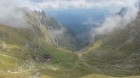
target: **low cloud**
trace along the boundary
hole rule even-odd
[[[100,25],[99,22],[96,21],[95,23],[95,20],[93,18],[89,17],[87,20],[82,23],[83,25],[90,26],[96,26]]]
[[[139,0],[107,0],[109,1],[103,0],[42,0],[38,2],[36,2],[33,0],[1,0],[0,3],[0,23],[3,24],[14,26],[19,26],[24,27],[28,26],[25,20],[24,19],[25,15],[21,12],[17,11],[17,7],[18,8],[26,7],[31,10],[36,10],[53,9],[51,8],[60,9],[77,8],[112,8],[112,12],[117,12],[115,11],[123,7],[129,8],[126,14],[123,18],[119,16],[111,16],[105,19],[107,20],[99,27],[95,30],[99,33],[104,33],[105,31],[110,32],[115,28],[118,27],[118,23],[122,22],[122,20],[124,21],[124,25],[128,23],[134,19],[136,18],[138,10],[135,5]],[[93,23],[90,19],[88,21],[83,24],[95,24],[97,23]]]
[[[77,8],[96,8],[99,7],[97,8],[102,7],[104,8],[105,7],[109,7],[114,6],[115,7],[122,6],[123,2],[124,1],[119,0],[115,1],[117,0],[107,0],[109,1],[103,0],[43,0],[43,1],[37,4],[37,6],[41,9],[48,9],[52,8],[57,9],[62,9]]]
[[[29,26],[25,19],[25,15],[20,11],[19,12],[19,8],[26,7],[27,7],[32,10],[36,9],[38,9],[34,7],[33,9],[33,3],[29,2],[31,1],[26,0],[22,1],[24,0],[1,0],[0,3],[0,24],[6,25],[14,27],[25,27]]]
[[[106,19],[103,24],[99,26],[96,28],[92,29],[91,34],[93,37],[94,39],[95,35],[101,35],[109,33],[113,31],[115,30],[113,29],[120,28],[125,28],[127,25],[129,23],[136,19],[137,15],[139,11],[139,7],[136,5],[140,5],[138,4],[139,2],[139,0],[132,0],[134,1],[130,0],[132,1],[128,0],[123,0],[125,3],[121,8],[120,12],[121,11],[124,9],[125,12],[121,12],[125,14],[122,15],[118,14],[117,13],[113,15],[111,15],[108,17]]]

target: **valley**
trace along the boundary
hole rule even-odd
[[[110,12],[111,9],[107,9],[103,8],[98,9],[94,8],[94,9],[75,9],[65,10],[58,13],[57,17],[57,12],[51,11],[51,13],[48,9],[49,15],[43,10],[34,10],[27,8],[17,8],[17,6],[15,10],[14,8],[14,13],[8,9],[11,14],[6,16],[4,19],[0,14],[0,78],[140,78],[140,18],[140,12],[136,11],[136,18],[134,18],[135,13],[131,13],[130,8],[121,7],[121,9],[113,14],[114,10]],[[87,20],[92,24],[94,20],[94,25],[86,25],[81,24]],[[78,10],[82,15],[75,13]],[[92,20],[87,18],[93,16]],[[103,12],[102,14],[98,14],[99,12]],[[89,15],[86,11],[90,12]],[[73,11],[74,12],[72,15],[70,15]],[[77,27],[81,25],[81,28]],[[83,5],[79,5],[82,7]],[[17,16],[15,15],[17,12]],[[64,11],[66,12],[63,14]]]

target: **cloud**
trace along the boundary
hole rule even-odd
[[[100,7],[108,7],[115,6],[113,7],[117,6],[115,7],[122,6],[123,2],[124,1],[118,0],[107,0],[109,1],[103,0],[97,0],[99,1],[95,0],[90,1],[92,0],[45,0],[41,2],[36,5],[41,9],[48,9],[52,8],[57,9],[61,9],[76,8],[92,8],[97,7],[95,8]]]
[[[29,26],[25,19],[24,20],[25,16],[21,11],[20,12],[18,8],[25,7],[27,7],[33,10],[34,9],[32,3],[27,0],[0,0],[0,24],[11,26],[16,27],[25,27]]]
[[[94,29],[92,29],[91,34],[93,37],[93,39],[95,35],[96,35],[103,34],[101,35],[109,33],[113,31],[115,30],[113,29],[120,28],[125,28],[127,25],[129,23],[136,19],[137,15],[139,11],[139,7],[137,6],[136,6],[139,2],[139,0],[130,0],[132,1],[128,0],[123,0],[124,2],[123,8],[124,7],[126,12],[122,12],[124,13],[123,16],[117,14],[113,15],[111,15],[108,17],[106,19],[102,25]],[[121,7],[121,9],[120,12],[122,9]]]
[[[18,8],[25,7],[29,8],[31,10],[36,10],[53,9],[51,8],[60,9],[77,8],[111,8],[112,12],[117,12],[115,11],[123,7],[129,7],[129,11],[128,12],[126,17],[125,15],[125,20],[130,21],[132,17],[136,17],[137,10],[138,9],[134,7],[134,3],[137,3],[135,2],[139,0],[107,0],[109,1],[103,0],[1,0],[0,3],[0,23],[2,24],[6,24],[15,26],[17,26],[15,25],[20,26],[20,25],[24,27],[26,23],[25,19],[24,21],[24,17],[25,17],[23,13],[16,11],[18,6]],[[97,23],[93,23],[89,18],[88,22],[85,22],[85,24],[95,24]],[[100,30],[104,28],[104,29],[107,28],[107,26],[105,22],[104,25],[103,25],[99,27],[104,27],[98,30]],[[115,20],[119,18],[118,17],[114,18],[114,17],[112,18],[111,17],[107,18],[108,23],[109,21],[109,19],[115,19]],[[108,25],[109,28],[113,28],[111,27],[109,27]],[[129,16],[131,17],[128,17]]]
[[[116,28],[120,26],[124,26],[124,24],[125,23],[121,22],[125,20],[121,17],[119,16],[113,16],[106,18],[105,22],[99,27],[98,27],[95,29],[93,30],[96,31],[96,34],[105,34],[111,32]]]
[[[99,22],[100,24],[99,20],[96,20],[90,17],[89,18],[81,24],[84,24],[82,25],[91,26],[96,26],[100,25]]]

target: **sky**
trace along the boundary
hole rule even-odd
[[[7,21],[10,25],[14,23],[16,23],[13,26],[16,24],[20,24],[25,26],[24,22],[25,23],[26,23],[24,19],[23,20],[24,16],[22,13],[18,13],[15,11],[17,7],[26,7],[31,10],[37,10],[39,11],[51,9],[70,9],[74,8],[78,9],[83,8],[89,8],[87,9],[91,8],[100,9],[100,8],[111,9],[108,11],[116,13],[117,12],[122,8],[125,7],[129,8],[128,11],[127,16],[125,16],[125,20],[129,21],[130,23],[130,19],[135,18],[137,14],[138,10],[138,8],[136,8],[136,4],[140,2],[140,0],[0,0],[0,23],[7,23]],[[113,27],[111,23],[107,28],[107,25],[103,25],[100,27],[105,27],[102,29],[111,28],[116,26]],[[17,20],[15,22],[11,21],[11,19]],[[113,19],[109,17],[108,21],[109,21]],[[117,17],[114,19],[118,19],[118,17]],[[90,21],[88,22],[92,23],[92,21]],[[105,22],[104,24],[106,24]],[[114,21],[115,23],[115,20]]]
[[[140,0],[0,0],[3,2],[3,1],[7,2],[6,1],[8,2],[9,1],[9,3],[17,3],[16,5],[20,6],[21,7],[27,7],[31,9],[41,10],[48,9],[62,9],[77,8],[108,8],[117,9],[121,7],[129,6],[135,2]]]
[[[51,9],[49,8],[58,9],[62,9],[77,8],[116,8],[116,9],[123,6],[128,5],[125,3],[129,1],[132,2],[137,0],[130,0],[132,1],[128,0],[31,0],[27,2],[29,3],[27,4],[33,4],[37,6],[39,10],[40,8],[41,10],[44,9]]]
[[[17,7],[27,7],[31,9],[32,10],[38,10],[53,9],[64,9],[79,8],[108,8],[114,11],[115,11],[121,8],[122,7],[131,6],[138,1],[140,1],[140,0],[0,0],[0,5],[9,5],[5,7],[11,6],[10,7],[12,6]]]
[[[42,0],[42,2],[39,2],[37,5],[41,8],[92,8],[107,7],[109,8],[114,7],[112,8],[117,7],[115,8],[119,7],[122,7],[130,5],[139,0],[43,0],[45,1]]]

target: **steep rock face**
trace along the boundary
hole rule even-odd
[[[20,65],[24,70],[24,66],[29,66],[29,69],[31,65],[35,63],[32,62],[43,62],[46,60],[50,59],[51,61],[53,57],[53,63],[54,62],[58,62],[56,61],[61,59],[61,61],[62,61],[69,57],[70,60],[72,58],[71,55],[73,56],[74,55],[67,50],[67,49],[74,50],[76,50],[75,40],[74,39],[68,31],[67,29],[62,26],[56,21],[52,18],[46,15],[44,12],[32,11],[26,9],[22,10],[18,10],[21,11],[26,15],[25,19],[28,23],[29,26],[24,27],[16,26],[9,26],[1,24],[0,25],[0,64],[1,64],[0,68],[0,72],[3,71],[11,70],[15,71],[19,69],[19,71],[23,69],[20,69]],[[48,55],[49,57],[49,58],[46,58],[45,55]],[[63,57],[64,58],[59,58],[59,57]],[[13,21],[12,19],[11,21]],[[65,47],[66,49],[64,49]],[[70,56],[67,56],[68,55]],[[74,56],[75,58],[75,55]]]
[[[77,44],[74,38],[68,30],[61,25],[61,24],[51,17],[48,16],[44,11],[40,12],[36,11],[24,10],[25,13],[27,17],[26,18],[29,24],[30,23],[32,25],[33,29],[32,29],[38,36],[42,37],[42,40],[43,38],[46,42],[47,43],[51,45],[53,45],[57,47],[61,47],[72,50],[76,50],[77,48],[76,46]]]
[[[40,73],[44,75],[55,76],[57,76],[53,78],[56,78],[59,76],[61,77],[59,78],[66,78],[64,77],[63,77],[63,73],[68,72],[72,72],[71,68],[74,66],[75,66],[77,60],[77,56],[73,53],[68,50],[61,48],[56,48],[56,47],[52,45],[47,45],[49,44],[45,41],[44,40],[44,36],[42,40],[42,33],[40,34],[36,34],[38,33],[30,29],[24,28],[15,28],[3,25],[0,25],[0,78],[5,77],[7,77],[12,78],[10,77],[17,78],[21,77],[25,78],[29,78],[31,77],[36,73]],[[60,66],[65,67],[66,65],[66,68],[58,69],[54,66]],[[66,71],[62,71],[65,69],[66,69]],[[53,74],[52,75],[51,73],[55,73]],[[46,73],[43,72],[46,71]],[[61,74],[61,76],[60,76],[60,72]],[[37,71],[40,70],[42,71]],[[21,74],[22,72],[22,76]],[[39,70],[36,70],[37,69]],[[31,71],[28,71],[29,70]],[[57,71],[54,71],[55,70]]]
[[[26,17],[25,18],[29,24],[30,25],[25,27],[27,28],[14,26],[9,26],[0,24],[0,78],[3,77],[7,77],[11,78],[11,74],[13,78],[18,78],[20,77],[29,78],[29,75],[26,74],[31,73],[32,73],[33,76],[34,72],[36,72],[38,72],[38,70],[36,71],[36,69],[37,69],[41,70],[44,72],[44,69],[42,70],[42,66],[47,68],[46,71],[50,73],[50,67],[47,67],[45,66],[49,65],[53,67],[53,65],[64,66],[70,66],[70,68],[74,67],[70,65],[75,65],[76,60],[77,62],[77,58],[76,54],[73,53],[66,49],[76,50],[75,49],[76,47],[74,43],[75,43],[74,39],[70,34],[67,29],[63,27],[57,22],[52,18],[48,16],[42,12],[33,11],[27,10],[22,10],[24,14],[25,12]],[[54,75],[58,73],[59,71],[53,71],[54,69],[52,68],[52,73],[56,73],[52,75]],[[23,72],[23,76],[15,76],[18,75],[22,75],[17,72]],[[65,71],[63,71],[63,69],[60,69],[60,71],[62,70],[62,76]],[[31,71],[24,72],[26,69]],[[18,74],[14,75],[13,75],[13,71],[15,74],[15,72]],[[6,75],[3,75],[3,73],[5,74],[6,72]],[[38,66],[37,67],[37,68],[34,67]],[[68,70],[71,71],[71,70],[72,69]],[[39,73],[43,73],[41,72],[39,72]],[[39,69],[38,67],[39,65]]]

